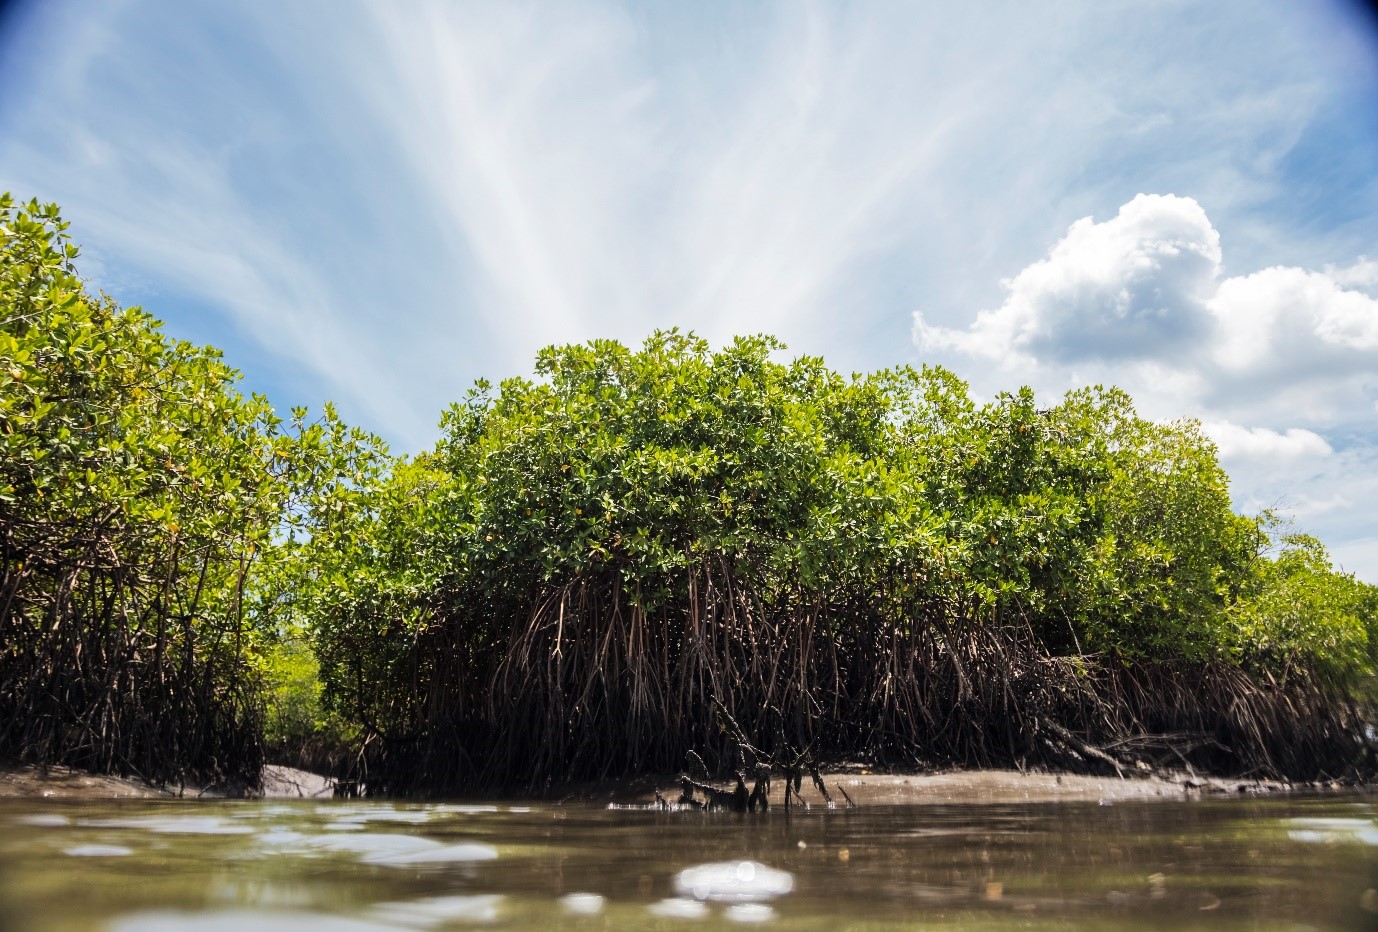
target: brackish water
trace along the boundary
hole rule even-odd
[[[1149,928],[1348,929],[1378,927],[1378,806],[1365,797],[1162,802],[918,805],[748,815],[656,812],[581,805],[479,805],[330,802],[0,800],[0,930],[255,930],[507,928],[605,929],[746,927],[824,929],[920,928]]]

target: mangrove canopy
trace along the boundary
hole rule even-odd
[[[480,384],[444,414],[434,449],[391,460],[380,442],[325,412],[279,418],[261,396],[243,397],[217,351],[168,338],[154,318],[84,288],[57,208],[0,198],[0,756],[140,775],[151,781],[254,783],[266,751],[338,761],[376,793],[542,790],[554,782],[681,770],[692,750],[714,771],[740,766],[746,743],[775,760],[859,761],[873,767],[1004,766],[1151,771],[1167,767],[1300,779],[1371,776],[1372,680],[1378,655],[1378,590],[1334,569],[1320,544],[1262,517],[1234,513],[1215,449],[1194,422],[1148,422],[1119,390],[1089,387],[1049,404],[1026,389],[979,402],[952,372],[904,367],[846,377],[761,335],[718,348],[676,330],[655,333],[637,350],[607,340],[543,350],[534,377]]]
[[[150,315],[86,292],[72,265],[78,254],[54,205],[20,205],[6,194],[0,197],[0,756],[133,775],[158,783],[256,785],[263,758],[264,685],[285,629],[274,607],[274,561],[285,555],[285,536],[378,457],[377,444],[342,425],[330,409],[311,423],[300,410],[285,424],[261,396],[244,397],[232,388],[238,376],[213,350],[168,338]]]
[[[1122,391],[1090,387],[1043,408],[1027,388],[982,404],[947,370],[901,368],[843,378],[813,357],[777,362],[781,345],[767,337],[742,338],[716,352],[695,336],[667,330],[634,351],[609,340],[543,350],[534,378],[479,385],[443,416],[441,442],[315,525],[294,604],[314,635],[328,704],[363,727],[365,776],[379,791],[422,792],[547,786],[553,781],[679,770],[694,749],[716,767],[732,766],[734,746],[722,709],[766,752],[791,749],[883,767],[1034,765],[1072,768],[1194,766],[1218,772],[1306,778],[1352,773],[1365,762],[1360,699],[1378,651],[1378,590],[1334,571],[1318,542],[1281,534],[1270,518],[1234,514],[1214,447],[1194,422],[1159,424],[1140,418]]]

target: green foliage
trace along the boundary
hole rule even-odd
[[[1287,533],[1271,543],[1280,549],[1275,559],[1260,558],[1253,564],[1230,613],[1234,650],[1247,665],[1285,675],[1294,670],[1309,671],[1315,669],[1329,677],[1350,683],[1378,670],[1378,588],[1334,570],[1323,546],[1313,537]]]
[[[339,760],[347,756],[358,737],[358,727],[327,710],[322,703],[322,686],[317,659],[309,644],[298,637],[287,637],[275,642],[259,662],[265,708],[264,737],[270,760],[323,772],[334,770]]]
[[[356,737],[459,751],[538,724],[516,688],[549,703],[539,760],[559,761],[566,735],[629,721],[628,741],[648,741],[732,691],[782,719],[789,700],[799,732],[825,702],[895,717],[886,734],[920,735],[921,704],[971,695],[965,664],[1020,647],[1068,672],[1182,664],[1279,678],[1320,676],[1348,688],[1373,673],[1378,657],[1378,590],[1334,571],[1314,540],[1285,537],[1276,553],[1269,521],[1235,515],[1215,450],[1194,422],[1159,424],[1140,419],[1124,392],[1090,387],[1041,408],[1028,388],[979,404],[952,372],[905,367],[844,378],[813,356],[778,362],[779,342],[750,336],[716,351],[692,334],[658,331],[636,351],[609,340],[542,350],[533,377],[480,384],[443,415],[438,446],[412,459],[390,460],[380,441],[343,424],[331,407],[281,420],[262,397],[243,397],[217,351],[169,339],[151,316],[85,292],[57,209],[0,196],[0,751],[168,779],[254,778],[264,726],[274,747],[340,747]],[[927,691],[918,669],[953,672],[952,693]],[[857,721],[836,717],[840,735]]]
[[[55,206],[21,205],[0,196],[0,560],[0,748],[26,756],[140,773],[153,779],[257,777],[259,714],[253,658],[279,635],[273,600],[254,589],[262,570],[280,560],[291,528],[322,509],[333,489],[347,482],[367,438],[343,427],[330,409],[311,424],[301,410],[285,425],[261,396],[244,397],[231,388],[237,377],[216,351],[169,339],[150,315],[86,293],[72,264],[77,255]]]
[[[979,405],[956,376],[937,368],[891,370],[845,378],[810,356],[777,363],[778,341],[745,337],[714,353],[703,340],[673,330],[656,333],[637,351],[608,340],[546,349],[537,358],[536,378],[481,384],[443,415],[443,441],[321,522],[312,537],[302,603],[320,655],[328,703],[385,735],[420,735],[441,716],[463,719],[490,697],[498,673],[542,625],[556,628],[554,651],[564,651],[564,593],[578,580],[611,580],[613,597],[643,612],[690,611],[711,577],[728,580],[769,619],[807,614],[824,620],[839,645],[861,632],[861,618],[891,618],[912,634],[938,616],[1027,631],[1055,656],[1101,655],[1125,662],[1296,664],[1356,670],[1371,667],[1359,618],[1353,591],[1319,559],[1308,566],[1302,602],[1292,557],[1263,558],[1260,522],[1234,514],[1214,447],[1193,422],[1158,424],[1139,418],[1125,393],[1100,387],[1073,392],[1053,407],[1039,408],[1028,388]],[[594,626],[579,636],[609,639],[612,629]],[[662,650],[687,649],[673,637]]]
[[[267,653],[261,664],[265,693],[265,741],[270,746],[282,746],[308,738],[324,727],[320,696],[319,666],[310,647],[295,640],[283,640]]]

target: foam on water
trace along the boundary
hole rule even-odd
[[[379,904],[372,909],[372,914],[384,921],[401,923],[413,927],[427,927],[458,922],[496,922],[500,917],[500,908],[504,899],[503,895],[483,894],[479,895],[455,895]]]
[[[464,863],[494,860],[498,857],[496,849],[487,845],[475,843],[461,843],[405,851],[383,852],[363,858],[365,864],[394,867],[407,867]]]
[[[78,857],[123,857],[133,855],[133,849],[118,845],[91,844],[87,845],[80,845],[64,849],[62,853],[67,856]]]
[[[14,823],[38,827],[56,827],[70,824],[70,820],[65,816],[55,814],[42,813],[38,814],[26,815],[14,819]]]
[[[767,922],[774,918],[774,911],[771,906],[761,903],[739,903],[727,907],[724,913],[725,917],[731,921],[746,924],[755,924]]]
[[[393,932],[407,927],[314,912],[280,912],[236,909],[204,912],[152,911],[131,914],[118,918],[106,927],[111,932],[243,932],[248,929],[254,932]]]
[[[560,898],[559,902],[564,911],[573,915],[586,916],[596,915],[603,910],[605,901],[603,896],[590,893],[570,893]]]
[[[676,892],[683,896],[691,895],[696,899],[729,903],[758,901],[778,897],[791,892],[794,882],[792,875],[787,872],[774,869],[755,861],[744,860],[710,863],[683,870],[676,877],[674,883]]]
[[[703,903],[695,899],[682,897],[664,899],[649,906],[649,911],[658,916],[666,918],[685,919],[700,919],[708,916],[708,907]]]
[[[365,860],[376,857],[393,856],[445,847],[441,842],[418,836],[382,833],[336,834],[309,834],[273,831],[260,836],[260,843],[274,853],[299,856],[316,856],[335,853],[354,854]]]
[[[252,834],[256,831],[253,827],[234,823],[216,816],[151,816],[138,818],[90,820],[78,823],[86,827],[139,829],[159,834],[222,835]]]
[[[1342,818],[1292,818],[1288,823],[1297,827],[1288,831],[1288,836],[1295,841],[1314,843],[1355,843],[1378,847],[1378,824],[1366,819]]]
[[[344,815],[335,821],[342,822],[357,822],[361,824],[378,822],[399,823],[419,825],[434,821],[438,814],[436,807],[428,810],[424,809],[379,809],[356,812]]]
[[[463,815],[490,814],[500,812],[499,807],[492,805],[468,804],[442,803],[432,807],[434,811],[438,813]]]

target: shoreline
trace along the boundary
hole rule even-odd
[[[177,786],[161,787],[149,784],[138,778],[93,773],[60,765],[41,768],[35,764],[0,763],[0,798],[38,798],[104,800],[117,799],[191,799],[263,798],[282,799],[299,798],[328,799],[333,797],[333,782],[329,777],[279,765],[268,765],[263,769],[261,793],[246,796],[215,787]]]
[[[1370,787],[1323,783],[1300,784],[1187,775],[1121,777],[992,769],[913,773],[821,772],[835,808],[925,804],[1005,804],[1071,802],[1165,801],[1210,798],[1253,798],[1297,794],[1367,792]],[[657,807],[657,796],[674,808],[681,791],[677,777],[664,776],[570,786],[557,802],[604,802],[611,806]],[[800,798],[809,807],[829,804],[815,786],[805,779]],[[768,799],[771,808],[784,807],[784,779],[774,779]]]
[[[829,771],[821,774],[836,807],[846,808],[852,800],[858,807],[925,804],[1009,804],[1063,802],[1102,802],[1236,798],[1295,794],[1369,792],[1371,787],[1321,783],[1296,784],[1187,775],[1119,777],[1002,770],[954,770],[923,773],[884,773]],[[58,765],[43,770],[32,764],[0,764],[0,798],[113,800],[118,799],[219,799],[247,797],[213,788],[159,788],[133,778],[94,774]],[[548,799],[553,805],[595,803],[618,807],[656,808],[658,798],[673,803],[681,794],[678,777],[661,775],[566,785]],[[322,775],[271,764],[264,769],[262,791],[246,798],[332,800],[334,782]],[[815,786],[806,781],[800,799],[806,807],[828,805]],[[775,779],[768,799],[771,807],[784,808],[784,779]]]

